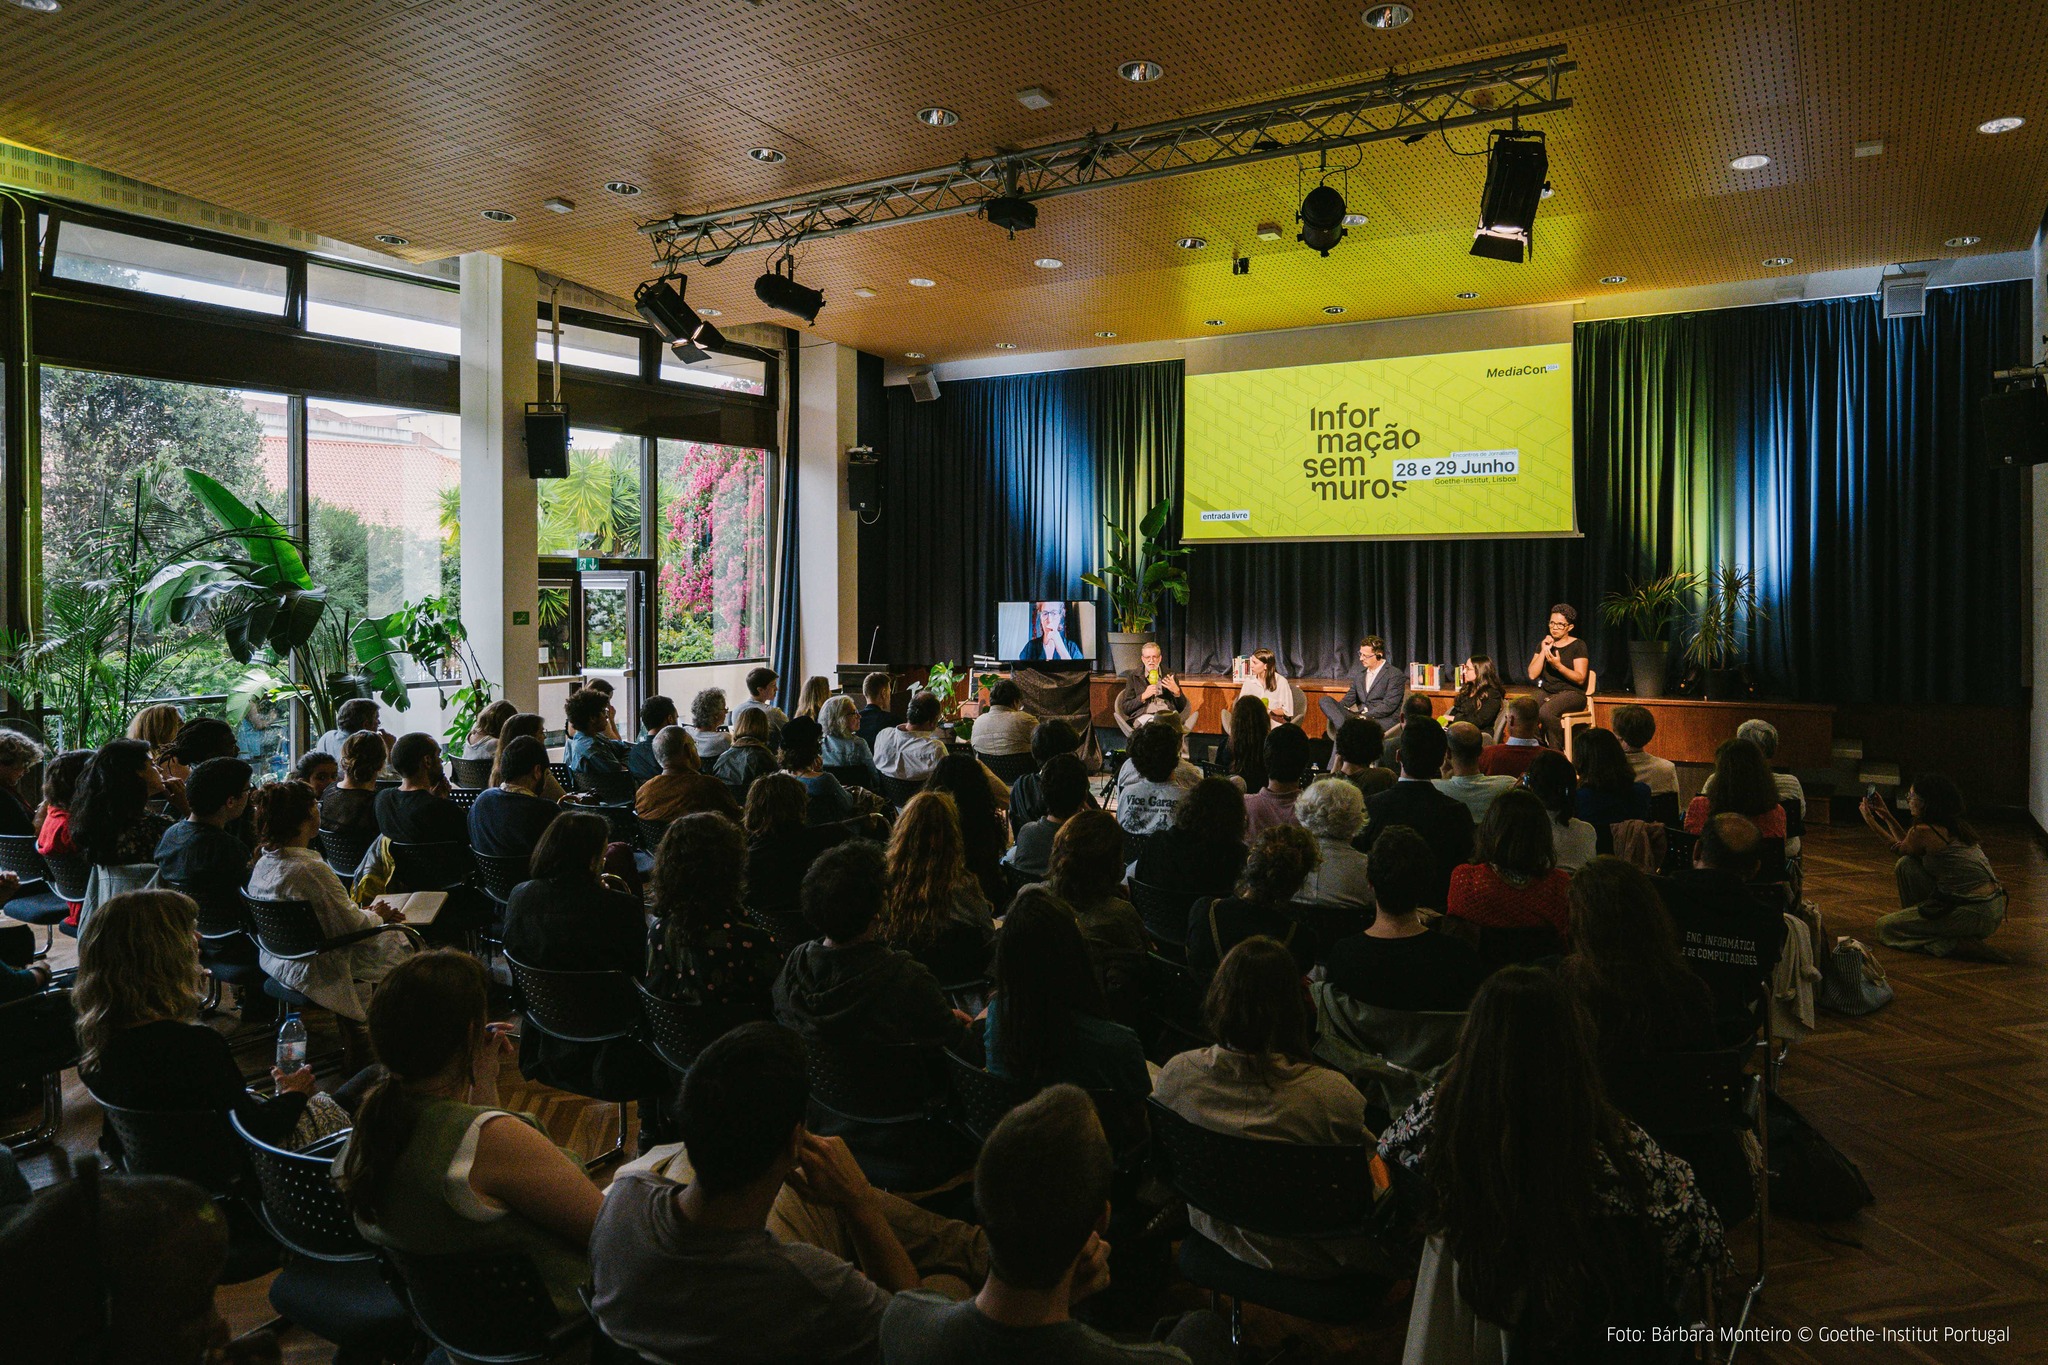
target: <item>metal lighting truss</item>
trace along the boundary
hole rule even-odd
[[[1395,74],[1333,89],[1014,151],[1003,151],[948,167],[884,178],[705,214],[673,216],[639,228],[658,245],[656,266],[670,273],[691,264],[714,265],[732,254],[839,236],[929,218],[980,212],[990,198],[1017,197],[1034,200],[1217,168],[1320,153],[1371,142],[1566,110],[1573,102],[1561,95],[1562,77],[1577,69],[1560,45],[1430,70]]]

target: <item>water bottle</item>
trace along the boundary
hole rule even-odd
[[[276,1066],[281,1073],[288,1075],[294,1074],[305,1066],[308,1047],[308,1033],[306,1025],[298,1013],[294,1011],[287,1014],[280,1026],[277,1037]]]

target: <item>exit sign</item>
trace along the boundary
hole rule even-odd
[[[519,610],[512,613],[512,623],[516,626],[526,625],[530,623],[531,615],[529,611]]]
[[[576,562],[576,568],[579,572],[584,571],[594,571],[599,568],[597,557],[577,557]]]

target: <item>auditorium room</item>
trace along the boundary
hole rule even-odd
[[[1195,0],[0,0],[0,1359],[57,1365],[1817,1365],[2048,1361],[2048,205],[2048,10],[2037,0]]]

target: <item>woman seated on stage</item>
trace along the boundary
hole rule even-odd
[[[1572,634],[1577,620],[1575,607],[1560,602],[1551,608],[1547,632],[1527,666],[1527,678],[1545,695],[1539,710],[1545,745],[1563,750],[1562,716],[1586,709],[1591,670],[1586,644]]]
[[[1761,749],[1749,740],[1729,739],[1718,747],[1713,771],[1702,794],[1693,798],[1685,813],[1685,830],[1695,834],[1703,833],[1712,816],[1725,813],[1741,814],[1754,822],[1762,839],[1785,839],[1786,821],[1775,778]]]
[[[1240,702],[1248,698],[1256,699],[1264,704],[1273,723],[1278,723],[1292,718],[1292,685],[1278,673],[1273,650],[1263,647],[1254,651],[1250,657],[1238,698]]]
[[[1448,722],[1464,721],[1475,724],[1492,743],[1493,729],[1498,720],[1505,694],[1504,682],[1497,666],[1488,655],[1472,655],[1460,668],[1460,683],[1451,705]]]
[[[2004,921],[2008,897],[1966,818],[1962,796],[1952,780],[1940,774],[1918,775],[1905,799],[1912,825],[1904,830],[1880,797],[1867,795],[1860,807],[1865,822],[1900,854],[1894,870],[1902,909],[1879,917],[1878,936],[1888,946],[1936,955],[2004,960],[2004,954],[1985,947],[1982,941]]]
[[[1502,792],[1480,823],[1475,840],[1475,861],[1453,869],[1446,914],[1482,927],[1505,928],[1546,927],[1554,933],[1561,947],[1569,931],[1569,877],[1556,867],[1550,816],[1536,797],[1524,790]]]
[[[1617,821],[1650,819],[1651,792],[1647,784],[1637,780],[1618,737],[1611,731],[1597,726],[1580,730],[1574,738],[1574,755],[1579,783],[1574,812],[1603,834]]]

